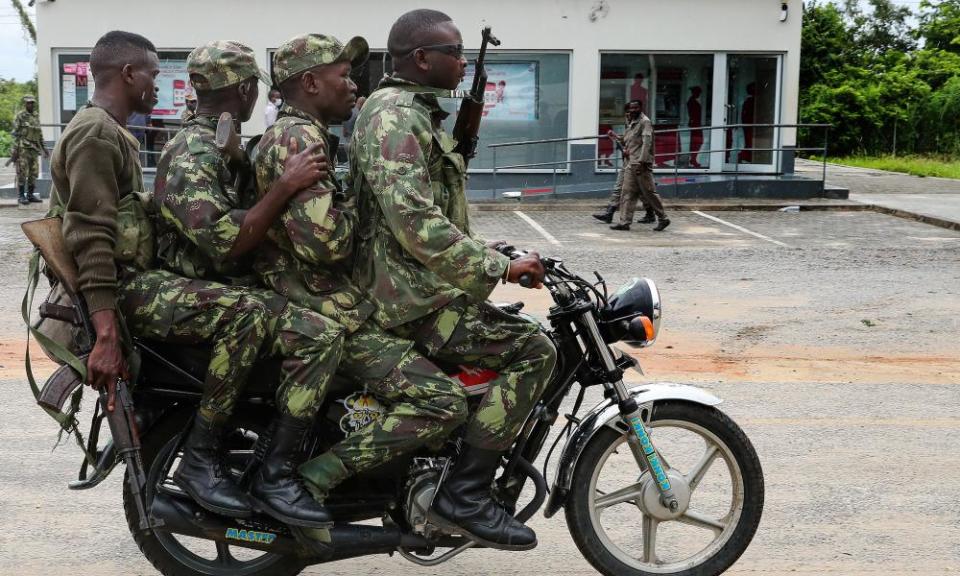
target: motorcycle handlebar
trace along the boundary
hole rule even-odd
[[[512,260],[516,260],[528,255],[528,252],[518,250],[510,245],[505,244],[495,247],[497,251],[507,256]],[[535,284],[533,276],[529,273],[525,273],[520,276],[518,283],[521,287],[528,288],[533,288]],[[543,265],[546,271],[546,266],[542,258],[541,261],[541,265]]]

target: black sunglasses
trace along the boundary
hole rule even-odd
[[[411,53],[417,50],[432,51],[437,51],[456,58],[462,58],[464,53],[464,48],[463,44],[437,44],[433,45],[422,46],[412,49]]]

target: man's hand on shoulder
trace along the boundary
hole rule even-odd
[[[307,147],[304,151],[300,152],[297,140],[291,137],[288,146],[288,157],[284,163],[284,170],[278,181],[288,199],[304,189],[308,189],[329,175],[329,168],[323,143],[317,142]]]

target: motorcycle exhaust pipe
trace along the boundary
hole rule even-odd
[[[286,529],[278,530],[276,526],[255,522],[233,520],[210,513],[190,500],[158,492],[154,496],[150,511],[152,517],[163,521],[162,531],[221,542],[235,546],[286,555],[303,554],[302,548],[296,540]]]
[[[289,530],[274,523],[229,519],[208,512],[191,500],[160,492],[155,494],[150,511],[152,517],[163,521],[163,531],[221,542],[231,545],[284,555],[294,555],[318,561],[333,561],[368,555],[393,553],[400,546],[413,549],[427,548],[432,545],[420,536],[402,534],[397,526],[384,527],[353,524],[338,524],[329,530],[330,541],[310,548],[303,546]]]

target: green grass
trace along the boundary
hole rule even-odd
[[[960,179],[960,159],[937,157],[915,156],[882,156],[868,157],[857,156],[853,157],[838,157],[828,158],[828,162],[861,167],[909,174],[924,177],[928,176]]]

